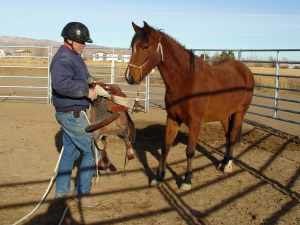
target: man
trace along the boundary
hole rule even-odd
[[[68,196],[70,191],[70,182],[74,161],[79,160],[79,169],[76,182],[76,191],[82,206],[93,207],[96,203],[85,197],[91,190],[92,179],[95,169],[95,160],[93,154],[93,140],[91,134],[85,132],[85,129],[88,125],[88,121],[83,112],[89,107],[90,101],[96,99],[97,95],[95,88],[89,88],[89,84],[90,77],[86,65],[81,56],[86,43],[93,43],[88,29],[84,24],[77,22],[69,22],[63,29],[61,34],[64,39],[64,44],[59,48],[52,61],[51,66],[51,76],[53,100],[53,104],[56,111],[55,115],[58,122],[61,125],[63,145],[64,149],[59,166],[56,181],[56,197],[60,198]]]

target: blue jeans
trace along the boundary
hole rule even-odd
[[[95,163],[93,151],[93,142],[92,135],[85,132],[85,128],[88,126],[88,122],[86,118],[83,113],[85,112],[80,112],[80,116],[77,118],[75,118],[72,112],[56,112],[56,118],[58,122],[62,127],[62,131],[63,145],[64,149],[58,169],[58,173],[56,179],[56,196],[61,197],[66,196],[70,191],[70,187],[71,175],[74,163],[79,158],[79,165],[76,183],[76,190],[78,195],[86,194],[90,192],[92,182],[92,178],[95,172]]]

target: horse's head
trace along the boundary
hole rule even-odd
[[[144,27],[140,27],[133,23],[132,24],[135,33],[133,37],[131,42],[132,54],[129,62],[128,67],[125,73],[125,78],[129,84],[135,84],[140,83],[153,68],[160,64],[163,60],[163,49],[161,43],[161,37],[160,33],[151,27],[144,21]]]

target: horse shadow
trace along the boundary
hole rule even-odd
[[[146,175],[149,179],[149,184],[155,177],[155,175],[151,168],[150,168],[147,157],[147,153],[149,153],[159,162],[160,154],[159,152],[164,142],[164,132],[165,126],[164,126],[160,124],[154,124],[140,129],[136,129],[136,136],[135,141],[133,144],[137,158],[141,163],[144,168],[144,171]]]
[[[159,162],[161,155],[161,150],[164,145],[164,141],[165,125],[159,124],[153,124],[144,128],[136,129],[136,139],[134,145],[135,152],[138,159],[141,163],[144,168],[144,171],[149,180],[149,185],[156,176],[156,171],[153,171],[148,162],[147,153],[149,153]],[[211,161],[213,165],[217,168],[218,164],[219,164],[219,160],[213,156],[211,154],[208,150],[198,144],[197,144],[195,150],[201,153],[207,157]],[[179,131],[175,140],[174,141],[173,146],[181,143],[186,146],[188,142],[188,135],[181,131]],[[167,168],[171,173],[173,177],[176,181],[177,186],[180,187],[183,181],[182,179],[182,175],[177,173],[172,169],[167,162]],[[172,152],[172,146],[170,150]],[[184,151],[186,149],[181,149]]]

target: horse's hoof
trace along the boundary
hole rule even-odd
[[[150,182],[150,186],[158,186],[159,182],[155,179],[152,179]]]
[[[160,180],[155,178],[151,180],[150,179],[149,186],[159,186],[163,184],[163,180]]]
[[[227,161],[229,162],[224,166],[224,173],[231,173],[233,170],[233,164],[232,160]]]
[[[231,173],[233,170],[233,164],[232,160],[229,160],[227,163],[223,162],[223,161],[218,164],[217,169],[218,169],[224,173]]]
[[[180,189],[184,191],[187,191],[191,190],[192,186],[192,185],[187,183],[183,183],[180,187]]]

